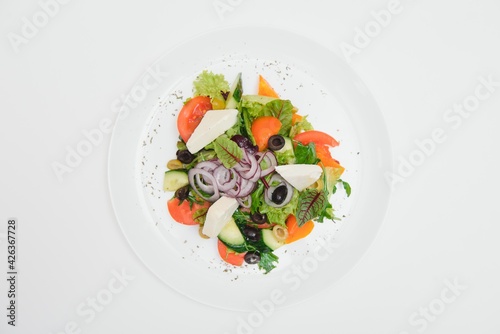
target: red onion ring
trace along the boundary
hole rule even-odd
[[[207,196],[202,193],[198,188],[206,185],[205,182],[212,184],[216,183],[215,179],[211,173],[203,169],[195,167],[188,171],[188,176],[189,182],[193,189],[200,197],[209,202],[214,202],[220,198],[220,193],[218,187],[211,187],[211,191],[207,191],[207,193],[212,196]],[[204,180],[201,180],[201,176],[203,176]],[[198,179],[200,182],[198,183]]]
[[[269,167],[261,171],[261,177],[265,176],[273,172],[274,172],[275,168],[278,164],[276,157],[271,151],[267,151],[265,154],[260,157],[258,161],[259,165],[263,162]]]
[[[224,166],[218,159],[200,162],[188,172],[189,182],[191,186],[200,197],[208,201],[213,202],[220,198],[221,195],[236,198],[242,207],[247,208],[251,207],[251,198],[250,194],[255,190],[257,181],[261,178],[273,172],[277,163],[276,156],[270,151],[255,154],[243,149],[243,157],[235,166],[229,169]],[[264,171],[260,166],[263,161],[267,167]],[[293,189],[288,192],[292,193]]]

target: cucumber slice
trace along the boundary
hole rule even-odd
[[[185,171],[177,170],[171,170],[166,172],[165,171],[163,186],[163,190],[166,191],[175,191],[180,188],[189,184],[188,175]]]
[[[280,150],[274,152],[277,153],[284,153],[287,151],[292,151],[292,153],[294,148],[293,145],[292,140],[288,137],[283,137],[285,144]]]
[[[226,109],[236,109],[236,108],[238,104],[241,100],[242,94],[243,93],[242,84],[241,73],[239,73],[236,78],[232,85],[231,90],[226,101]]]
[[[231,217],[231,219],[223,228],[219,234],[218,237],[226,246],[237,252],[242,252],[247,251],[244,237],[240,230],[235,221]]]
[[[271,229],[263,229],[262,232],[262,237],[263,243],[273,251],[279,248],[285,244],[285,242],[283,241],[278,240],[274,235]]]
[[[279,150],[274,152],[277,159],[280,165],[287,164],[294,164],[296,161],[293,144],[291,139],[287,137],[284,137],[285,143],[285,145]]]
[[[265,96],[261,95],[244,95],[243,94],[242,99],[249,102],[255,102],[265,105],[270,102],[274,100],[276,100],[279,98]]]

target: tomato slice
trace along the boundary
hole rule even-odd
[[[173,198],[167,202],[167,207],[172,218],[177,222],[186,225],[195,225],[199,224],[195,220],[193,216],[196,211],[202,208],[208,208],[211,204],[207,202],[202,203],[204,204],[193,203],[191,209],[189,203],[186,199],[181,204],[179,198]]]
[[[244,260],[245,253],[237,253],[228,248],[225,244],[218,240],[218,250],[219,254],[224,261],[228,263],[236,266],[240,266],[243,264]]]
[[[252,134],[260,151],[262,151],[266,149],[268,145],[268,141],[270,137],[277,134],[281,128],[281,122],[278,118],[271,116],[263,116],[255,119],[252,124],[251,129]]]
[[[304,145],[307,145],[312,142],[318,145],[324,145],[334,147],[339,145],[338,141],[328,134],[323,132],[314,130],[309,130],[311,131],[307,131],[297,134],[294,138],[294,140],[300,142]]]
[[[177,126],[180,136],[186,143],[196,128],[207,111],[212,109],[212,106],[210,98],[205,96],[197,96],[188,101],[183,107],[180,111],[177,120]]]

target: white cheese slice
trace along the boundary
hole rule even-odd
[[[280,174],[283,178],[295,188],[300,191],[308,187],[317,181],[320,177],[322,173],[322,169],[319,165],[301,164],[293,164],[291,165],[283,165],[275,167],[275,171]]]
[[[238,109],[223,109],[221,110],[211,110],[207,111],[199,124],[196,128],[187,142],[186,145],[188,149],[191,153],[195,153],[199,151],[204,147],[209,144],[233,126],[237,121]]]
[[[209,207],[203,227],[202,233],[209,237],[217,237],[223,228],[231,219],[233,214],[239,206],[239,204],[236,199],[224,196],[223,196],[214,203]]]

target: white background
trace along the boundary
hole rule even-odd
[[[82,132],[97,128],[101,119],[115,119],[112,103],[130,91],[136,81],[153,62],[175,44],[211,29],[240,24],[266,24],[303,33],[342,56],[341,43],[353,44],[356,32],[375,19],[370,12],[387,8],[390,1],[295,1],[231,0],[231,9],[219,16],[212,1],[69,1],[17,50],[9,40],[9,33],[21,34],[24,17],[30,21],[42,9],[37,1],[0,1],[0,267],[6,272],[6,218],[15,217],[19,220],[18,266],[19,270],[17,327],[6,326],[7,285],[2,273],[0,288],[0,333],[235,333],[249,314],[223,311],[196,303],[173,291],[145,268],[126,241],[112,212],[107,183],[107,158],[110,134],[70,173],[60,183],[50,165],[55,161],[63,163],[69,146],[74,148],[84,137]],[[443,119],[448,109],[473,95],[481,77],[500,81],[500,2],[493,0],[402,0],[399,13],[363,48],[351,58],[351,65],[371,90],[383,113],[392,143],[396,169],[402,159],[408,160],[419,149],[415,141],[430,138],[433,130],[442,127],[447,138],[411,174],[395,186],[390,207],[377,239],[353,271],[322,294],[298,305],[274,312],[260,327],[247,329],[247,333],[397,333],[500,333],[500,256],[499,154],[500,132],[500,87],[455,129]],[[108,287],[115,270],[133,277],[94,318],[79,315],[76,308]],[[461,285],[453,303],[443,303],[441,292],[447,288],[446,280]],[[446,307],[415,325],[408,318],[425,319],[419,312],[441,305]]]

